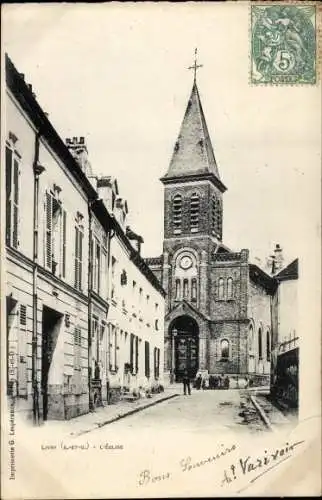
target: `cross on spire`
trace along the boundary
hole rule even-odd
[[[198,65],[197,62],[197,48],[195,48],[195,56],[194,65],[189,67],[188,69],[190,70],[193,69],[194,71],[194,82],[196,82],[196,77],[197,69],[201,68],[202,67],[204,66],[201,64]]]

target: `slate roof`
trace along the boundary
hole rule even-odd
[[[194,80],[192,89],[180,130],[167,173],[162,179],[165,183],[169,179],[179,179],[183,177],[196,176],[206,176],[214,181],[223,193],[226,189],[220,179],[219,172],[215,157],[201,102],[197,85]]]
[[[275,277],[278,281],[290,280],[294,279],[298,279],[298,259],[296,259],[293,261],[287,266],[278,273]]]

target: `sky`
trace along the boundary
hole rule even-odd
[[[94,173],[116,176],[121,196],[128,200],[130,226],[144,237],[143,256],[156,256],[162,253],[163,221],[163,186],[159,180],[167,170],[193,83],[193,73],[186,68],[193,64],[194,50],[198,46],[198,61],[203,65],[197,76],[199,90],[222,181],[228,188],[224,196],[223,241],[234,251],[249,247],[253,262],[258,258],[264,262],[277,242],[283,247],[286,263],[299,256],[318,238],[320,229],[320,174],[321,152],[320,86],[285,87],[281,86],[255,87],[249,84],[250,52],[249,29],[249,8],[247,2],[222,4],[205,2],[201,4],[142,3],[7,5],[3,13],[3,46],[18,69],[32,85],[38,101],[62,138],[73,136],[85,136]]]

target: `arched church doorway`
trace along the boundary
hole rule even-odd
[[[198,362],[199,354],[199,328],[197,322],[191,317],[185,315],[177,318],[170,324],[170,333],[172,344],[172,371],[175,375],[175,379],[177,382],[182,381],[184,371],[187,370],[191,378],[195,377],[198,370],[199,360]]]

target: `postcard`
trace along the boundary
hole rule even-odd
[[[264,496],[306,496],[321,493],[321,11],[319,2],[177,2],[2,4],[1,279],[1,432],[2,490],[4,499],[57,499]]]

